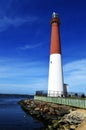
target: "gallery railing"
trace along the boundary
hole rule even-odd
[[[81,93],[77,92],[64,92],[66,93],[55,91],[46,91],[40,90],[42,91],[36,91],[35,95],[38,96],[44,96],[48,97],[46,96],[57,97],[70,97],[81,98],[85,98],[86,97],[85,94],[80,92]]]

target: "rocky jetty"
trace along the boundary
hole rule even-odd
[[[75,110],[77,109],[68,106],[55,104],[51,103],[43,102],[44,101],[32,100],[21,100],[19,103],[26,112],[31,115],[37,119],[38,119],[44,123],[45,127],[44,129],[47,130],[75,130],[78,126],[84,119],[85,118],[83,114],[80,114],[80,113]]]

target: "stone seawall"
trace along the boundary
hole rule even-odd
[[[83,121],[85,117],[82,113],[81,115],[80,112],[77,112],[76,109],[68,106],[55,104],[54,103],[50,103],[42,101],[34,100],[21,100],[19,103],[26,112],[31,115],[37,119],[38,119],[43,122],[45,126],[44,130],[57,130],[55,129],[62,130],[75,130],[82,121]]]

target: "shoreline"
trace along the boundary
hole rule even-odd
[[[36,119],[42,121],[45,126],[45,130],[51,130],[51,129],[53,130],[58,128],[58,130],[74,130],[83,122],[86,117],[86,114],[80,113],[82,112],[78,111],[77,112],[78,108],[74,108],[69,106],[62,105],[51,103],[46,102],[32,99],[28,99],[24,100],[21,100],[19,103],[24,110],[26,112],[32,116]],[[86,113],[86,111],[84,112]]]

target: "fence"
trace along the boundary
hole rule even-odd
[[[66,97],[68,98],[62,97],[52,97],[38,96],[34,96],[34,99],[37,100],[48,102],[53,103],[61,104],[70,106],[75,107],[82,108],[86,109],[86,99],[84,98],[72,98]]]

